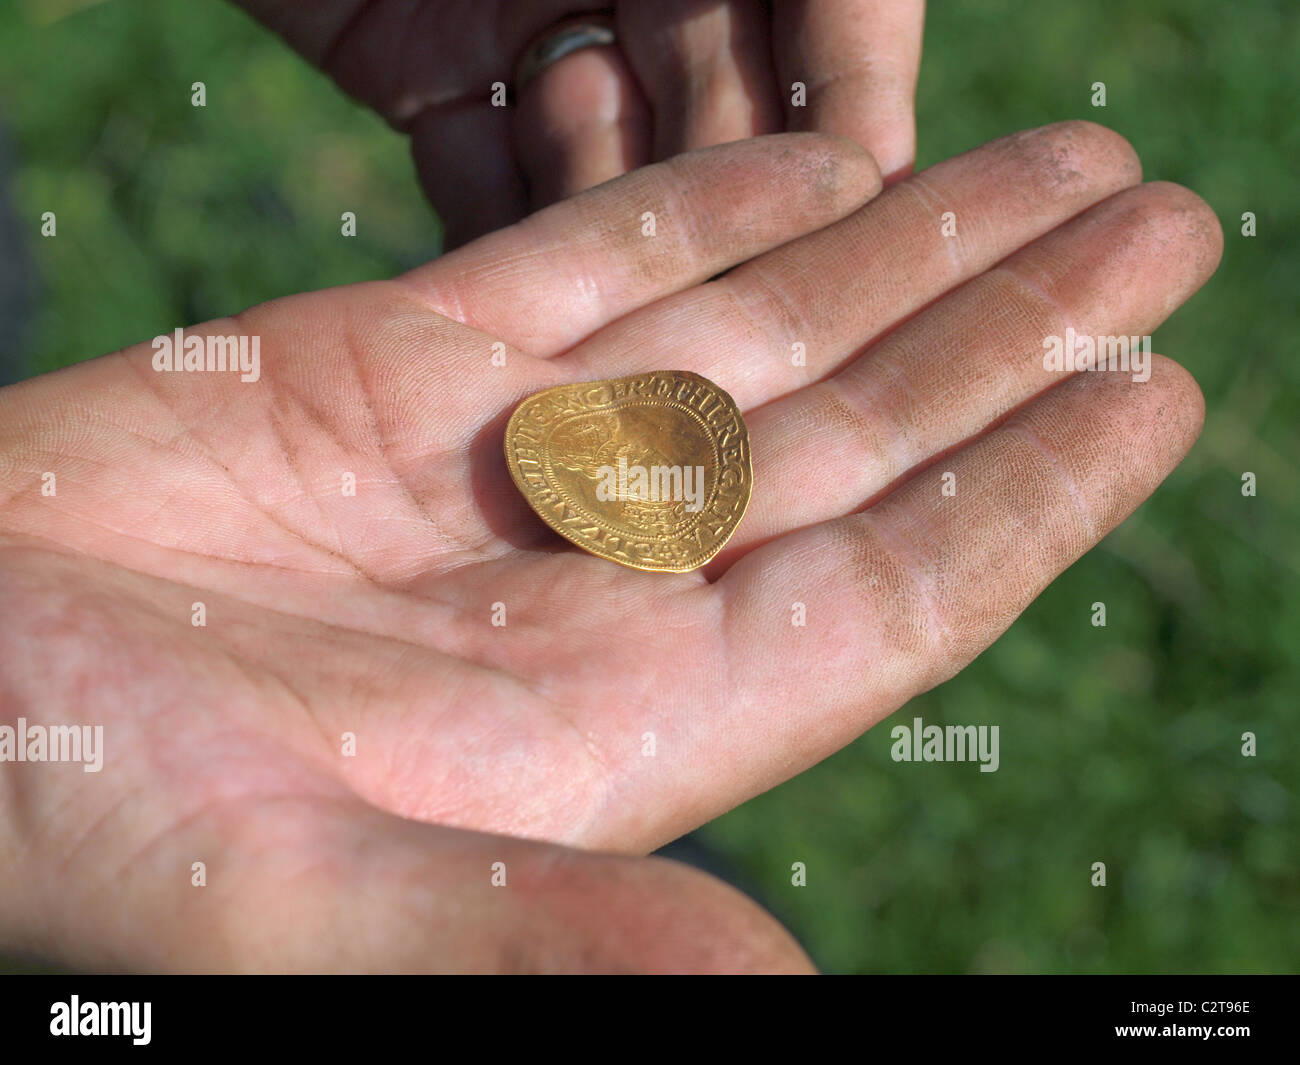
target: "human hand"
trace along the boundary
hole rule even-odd
[[[444,219],[448,248],[515,221],[527,213],[633,169],[697,148],[774,132],[810,130],[847,136],[872,151],[889,183],[910,171],[915,149],[913,101],[921,48],[924,0],[744,0],[599,3],[594,0],[475,0],[471,2],[365,3],[360,0],[237,0],[241,5],[394,126],[409,133],[421,183]],[[493,106],[493,84],[512,86],[515,66],[531,42],[571,15],[614,11],[616,44],[586,48],[555,61],[519,92],[515,107]],[[806,99],[795,105],[793,83],[803,82]]]
[[[845,141],[813,134],[782,135],[684,155],[565,201],[398,279],[287,297],[190,332],[260,336],[260,377],[154,371],[149,343],[0,391],[0,702],[4,723],[103,725],[104,768],[6,763],[0,801],[0,943],[85,967],[155,969],[775,970],[807,966],[796,944],[753,904],[704,874],[643,854],[808,767],[971,660],[1062,570],[1137,506],[1180,460],[1200,429],[1201,399],[1188,374],[1159,356],[1145,384],[1115,373],[1047,374],[1041,362],[1047,334],[1148,334],[1211,274],[1221,247],[1215,215],[1190,192],[1168,184],[1141,185],[1133,151],[1100,126],[1072,122],[1005,138],[912,177],[860,207],[880,187],[873,161]],[[544,387],[660,368],[691,370],[720,383],[747,414],[755,472],[751,509],[727,549],[703,572],[652,575],[576,551],[544,527],[512,486],[501,452],[503,423],[520,398]],[[640,235],[644,211],[658,214],[657,236]],[[805,603],[807,626],[791,627],[792,603]],[[958,236],[940,235],[945,211],[956,216]],[[807,366],[791,365],[793,343],[806,345]]]

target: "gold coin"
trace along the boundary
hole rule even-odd
[[[613,379],[554,387],[530,395],[513,411],[505,435],[505,453],[511,476],[528,503],[552,529],[589,553],[640,570],[684,572],[696,569],[714,557],[729,540],[745,513],[752,489],[752,466],[747,429],[733,398],[706,378],[686,371],[656,371]]]

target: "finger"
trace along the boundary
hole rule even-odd
[[[847,215],[879,189],[878,173],[868,154],[843,139],[817,134],[783,134],[691,153],[645,168],[552,206],[403,277],[433,310],[492,335],[534,356],[553,356],[627,312],[699,282],[731,266]]]
[[[509,4],[506,13],[495,3],[462,4],[453,13],[443,4],[372,3],[367,0],[325,0],[310,5],[283,0],[235,0],[251,14],[280,35],[303,56],[330,75],[345,92],[368,105],[395,127],[412,134],[412,148],[422,185],[442,217],[445,228],[444,247],[453,247],[524,216],[527,202],[513,156],[509,111],[490,105],[495,86],[511,84],[514,63],[529,41],[565,16],[602,7],[601,0],[534,0]]]
[[[743,550],[778,534],[857,509],[913,469],[978,434],[1001,417],[1062,380],[1062,373],[1044,368],[1045,338],[1124,336],[1137,347],[1214,273],[1223,244],[1215,213],[1198,196],[1176,185],[1157,183],[1123,191],[1033,243],[912,318],[833,377],[761,407],[748,418],[756,480],[768,487],[755,497],[718,570],[724,569]],[[1141,376],[1136,362],[1123,370]]]
[[[1203,420],[1203,401],[1192,378],[1174,363],[1155,355],[1151,379],[1143,384],[1118,374],[1081,374],[1030,403],[1002,426],[901,487],[876,507],[782,537],[746,556],[715,585],[724,595],[729,675],[739,681],[728,702],[737,709],[734,723],[712,722],[711,730],[742,729],[751,737],[749,795],[783,780],[841,747],[909,698],[949,678],[998,637],[1051,580],[1136,508],[1174,468],[1197,437]],[[711,749],[706,775],[726,780],[734,766],[721,765]],[[802,604],[804,627],[790,625],[794,603]],[[955,495],[944,494],[945,473],[952,473]]]
[[[921,56],[924,0],[778,0],[775,11],[774,54],[788,119],[788,128],[817,130],[846,136],[872,151],[888,186],[911,171],[915,153],[914,97]],[[793,86],[797,81],[805,85],[805,99],[798,105]]]
[[[32,893],[44,887],[43,918],[29,925],[20,948],[81,967],[156,971],[429,972],[536,973],[801,972],[811,968],[805,955],[776,921],[735,890],[702,873],[666,860],[595,855],[550,845],[427,826],[378,813],[354,800],[282,799],[230,801],[181,819],[148,846],[102,832],[78,850],[78,877],[40,884],[37,854],[29,852],[24,867],[33,872]],[[199,890],[190,881],[195,855],[203,855],[206,884]]]
[[[645,165],[650,161],[650,110],[619,47],[584,48],[563,58],[541,72],[520,91],[514,126],[520,164],[527,182],[532,209],[538,209]]]
[[[744,264],[712,283],[628,316],[564,358],[575,379],[619,376],[667,366],[697,372],[722,385],[745,410],[828,375],[872,341],[940,296],[1095,203],[1141,179],[1134,151],[1117,134],[1088,122],[1068,122],[1001,138],[904,181],[844,220]]]
[[[510,112],[484,101],[429,108],[419,114],[409,125],[412,153],[420,183],[439,214],[444,226],[443,250],[452,250],[484,234],[512,224],[528,214],[528,198],[524,180],[513,151]]]
[[[656,4],[624,3],[617,8],[618,38],[645,92],[654,114],[653,157],[663,159],[681,152],[781,130],[784,124],[771,62],[770,18],[764,6],[756,0],[727,0],[721,4],[697,0],[668,0]]]

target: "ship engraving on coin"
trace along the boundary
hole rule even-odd
[[[706,378],[686,371],[655,371],[619,378],[549,388],[527,397],[512,414],[505,435],[506,460],[513,480],[534,511],[556,532],[590,553],[640,570],[684,572],[698,568],[716,555],[731,537],[749,505],[753,477],[748,432],[732,397]]]

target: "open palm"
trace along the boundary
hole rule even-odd
[[[1212,273],[1221,243],[1213,213],[1176,185],[1143,185],[1129,146],[1098,126],[1073,122],[1009,137],[927,170],[883,193],[872,159],[844,139],[788,133],[677,156],[561,203],[397,280],[292,296],[190,332],[259,336],[262,374],[155,372],[148,343],[0,392],[0,706],[4,721],[104,725],[103,772],[56,764],[5,764],[0,806],[0,943],[85,965],[157,968],[774,969],[806,964],[788,935],[756,907],[704,874],[641,855],[829,755],[915,694],[954,674],[990,643],[1055,575],[1127,515],[1181,459],[1201,425],[1200,393],[1179,367],[1157,357],[1151,379],[1044,371],[1045,335],[1148,333]],[[663,368],[697,371],[722,385],[747,413],[756,472],[753,503],[733,542],[704,572],[638,573],[581,553],[550,533],[513,488],[501,451],[503,425],[519,399],[543,387]]]

